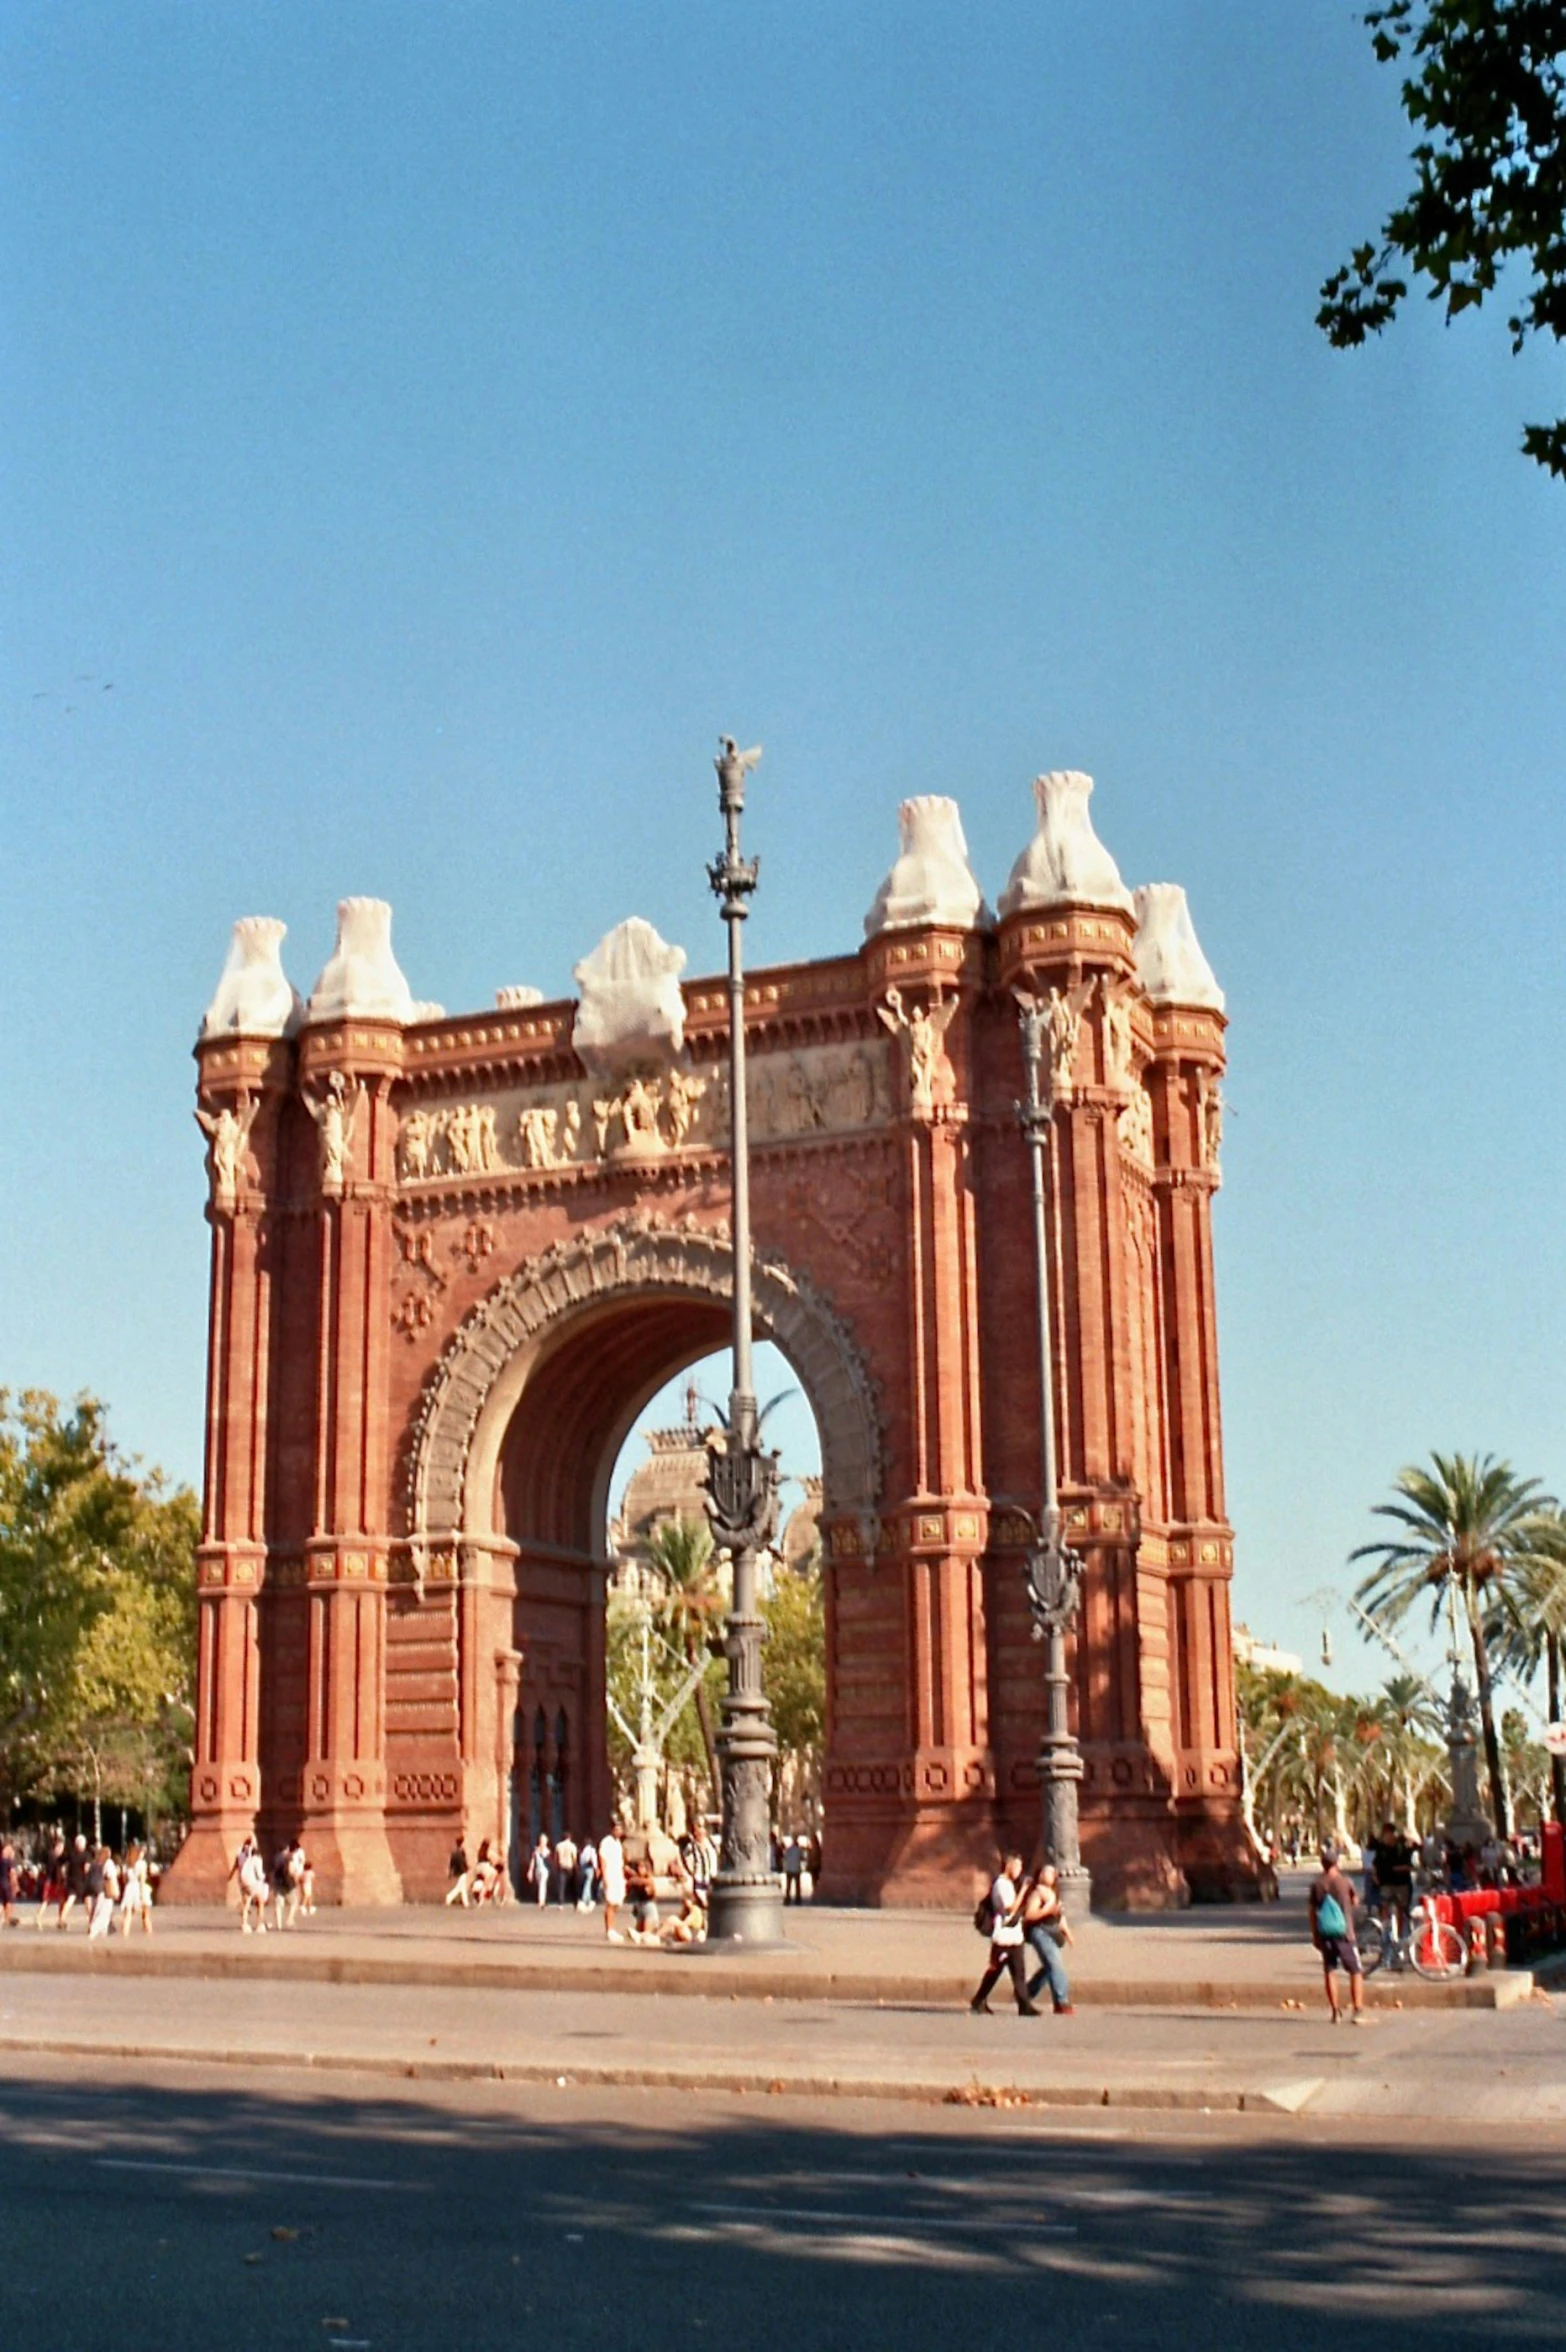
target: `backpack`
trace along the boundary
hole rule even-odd
[[[973,1926],[978,1933],[987,1938],[991,1936],[994,1924],[993,1896],[991,1889],[987,1889],[976,1906],[973,1916]]]
[[[1334,1895],[1330,1893],[1323,1896],[1317,1908],[1316,1925],[1319,1936],[1330,1939],[1343,1938],[1348,1934],[1348,1922],[1342,1907]]]

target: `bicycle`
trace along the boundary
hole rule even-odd
[[[1358,1933],[1358,1946],[1362,1969],[1368,1978],[1386,1961],[1394,1972],[1409,1966],[1422,1980],[1446,1982],[1466,1971],[1469,1950],[1461,1932],[1453,1923],[1438,1918],[1424,1900],[1413,1905],[1401,1934],[1396,1929],[1396,1912],[1390,1924],[1374,1914],[1364,1919]]]

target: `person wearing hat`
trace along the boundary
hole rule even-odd
[[[1308,1898],[1312,1939],[1322,1959],[1325,1994],[1333,2023],[1338,2024],[1341,2014],[1334,1973],[1341,1968],[1348,1977],[1351,2009],[1350,2022],[1357,2027],[1363,2023],[1363,1971],[1355,1936],[1356,1897],[1352,1885],[1341,1868],[1338,1847],[1328,1840],[1320,1850],[1322,1869],[1310,1887]]]

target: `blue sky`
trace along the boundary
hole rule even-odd
[[[0,1160],[0,1379],[103,1394],[123,1442],[186,1477],[198,1469],[206,1246],[188,1051],[236,913],[282,914],[298,985],[325,960],[338,895],[385,894],[414,992],[461,1007],[524,979],[555,993],[610,922],[640,911],[711,969],[722,949],[701,866],[715,846],[709,750],[721,726],[766,743],[751,832],[765,875],[748,946],[760,961],[851,949],[910,791],[954,792],[992,895],[1029,830],[1032,773],[1082,765],[1126,879],[1179,878],[1230,1000],[1233,1116],[1217,1222],[1229,1472],[1243,1614],[1282,1642],[1315,1646],[1311,1591],[1335,1581],[1397,1465],[1434,1445],[1492,1448],[1564,1484],[1560,923],[1565,493],[1515,454],[1521,424],[1563,405],[1559,367],[1508,357],[1499,315],[1446,331],[1421,302],[1382,347],[1335,356],[1311,324],[1319,282],[1403,191],[1408,130],[1352,8],[1213,5],[464,5],[61,5],[12,8],[0,26],[0,775],[0,1043],[9,1126]]]

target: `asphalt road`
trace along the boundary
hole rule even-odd
[[[1337,2352],[1355,2334],[1390,2352],[1406,2345],[1559,2344],[1566,2279],[1566,2131],[1509,2134],[1195,2117],[1129,2132],[955,2109],[495,2085],[397,2087],[349,2076],[324,2089],[288,2074],[170,2067],[158,2081],[132,2063],[11,2058],[0,2076],[0,2187],[8,2335],[35,2352],[420,2352],[526,2346],[620,2348],[729,2341],[764,2352],[1028,2343]]]

